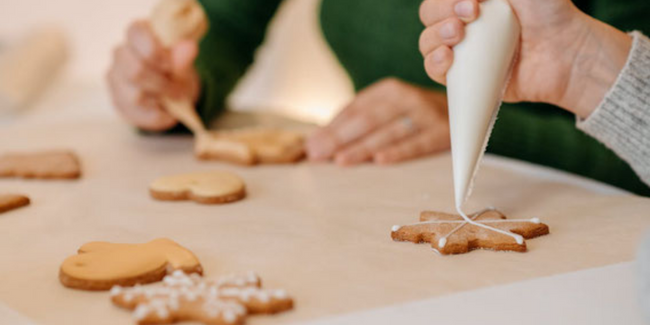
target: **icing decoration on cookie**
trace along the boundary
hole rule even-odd
[[[176,271],[164,278],[162,285],[139,286],[131,288],[114,287],[111,291],[111,298],[114,304],[120,307],[133,310],[133,316],[139,324],[168,323],[187,321],[196,321],[208,324],[242,324],[248,314],[271,314],[293,309],[293,301],[284,290],[261,289],[261,281],[257,275],[253,273],[223,277],[215,281],[208,281],[195,274],[188,275],[181,271]]]
[[[292,163],[297,161],[304,157],[304,138],[302,134],[297,132],[286,130],[259,128],[251,128],[226,131],[212,132],[198,138],[195,147],[195,154],[199,159],[210,160],[221,160],[244,165],[265,164]]]
[[[81,169],[79,160],[73,152],[65,151],[43,151],[45,152],[23,153],[10,153],[0,156],[0,177],[15,177],[26,178],[49,179],[75,179],[81,177]]]
[[[68,257],[61,265],[59,277],[62,284],[67,287],[85,290],[107,290],[115,285],[130,286],[160,281],[167,274],[179,269],[185,272],[202,274],[202,267],[195,255],[172,240],[162,238],[141,244],[130,244],[99,242],[91,242],[84,245],[78,250],[78,254]]]
[[[524,239],[529,239],[548,234],[549,230],[548,226],[540,222],[539,218],[523,219],[508,219],[501,213],[492,207],[471,215],[469,222],[461,216],[437,212],[422,212],[420,218],[421,222],[403,226],[393,226],[391,236],[395,241],[410,241],[415,243],[430,242],[434,250],[442,254],[460,254],[476,249],[486,249],[525,252],[527,247]]]
[[[192,200],[199,203],[210,204],[217,204],[233,202],[244,198],[246,194],[245,185],[242,179],[236,175],[232,173],[220,171],[214,171],[210,172],[205,172],[184,174],[159,178],[150,185],[150,193],[155,199],[162,200]]]
[[[30,204],[30,200],[27,196],[19,195],[8,194],[6,195],[0,195],[0,213],[2,213],[16,209],[26,206]]]

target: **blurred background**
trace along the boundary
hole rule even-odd
[[[0,3],[0,89],[4,81],[6,88],[20,88],[22,84],[37,82],[50,85],[36,98],[31,105],[16,105],[0,100],[0,124],[8,123],[22,116],[55,119],[64,112],[73,113],[77,116],[104,114],[114,114],[103,77],[110,63],[113,49],[123,39],[126,28],[133,19],[147,17],[156,0],[5,0]],[[321,0],[286,0],[270,26],[265,43],[258,51],[256,61],[229,99],[228,104],[232,110],[243,111],[265,110],[316,123],[325,123],[353,96],[353,87],[346,74],[326,44],[318,27],[318,10]],[[38,80],[26,80],[29,69],[36,70]],[[46,66],[31,63],[46,60]],[[66,61],[62,69],[54,68]],[[49,80],[50,73],[57,77]]]

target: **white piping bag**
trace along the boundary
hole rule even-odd
[[[464,40],[454,48],[454,62],[447,75],[447,85],[455,197],[456,208],[462,214],[462,206],[471,192],[473,180],[486,147],[492,127],[499,109],[516,52],[520,34],[520,27],[515,15],[507,0],[488,0],[480,4],[480,15],[477,20],[467,25]]]

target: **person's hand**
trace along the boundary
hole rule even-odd
[[[582,117],[587,117],[604,97],[625,63],[631,46],[631,38],[625,34],[580,12],[569,0],[509,0],[522,27],[519,54],[505,96],[505,101],[518,101],[547,102],[564,108]],[[420,50],[425,58],[425,68],[432,80],[445,84],[445,76],[453,61],[453,47],[463,39],[465,25],[477,19],[480,14],[479,2],[485,0],[425,0],[420,7],[420,17],[426,28],[420,36]]]
[[[115,106],[118,110],[129,122],[142,129],[153,131],[163,131],[171,128],[179,122],[165,110],[161,104],[161,99],[165,97],[186,98],[194,103],[198,97],[200,85],[199,79],[193,65],[198,52],[198,44],[194,41],[182,41],[171,49],[165,49],[154,35],[147,21],[137,21],[130,26],[127,32],[125,43],[117,47],[114,53],[113,60],[107,76],[112,98]]]
[[[307,153],[310,160],[317,161],[333,159],[340,165],[352,165],[372,160],[380,164],[389,164],[419,157],[448,149],[450,145],[450,141],[446,98],[444,94],[414,86],[392,78],[380,81],[361,91],[351,103],[327,126],[315,132],[307,141]]]

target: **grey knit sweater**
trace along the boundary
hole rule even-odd
[[[638,32],[632,32],[633,44],[627,61],[614,84],[600,104],[588,118],[577,122],[578,128],[603,143],[629,164],[637,174],[646,184],[650,185],[650,39]]]

